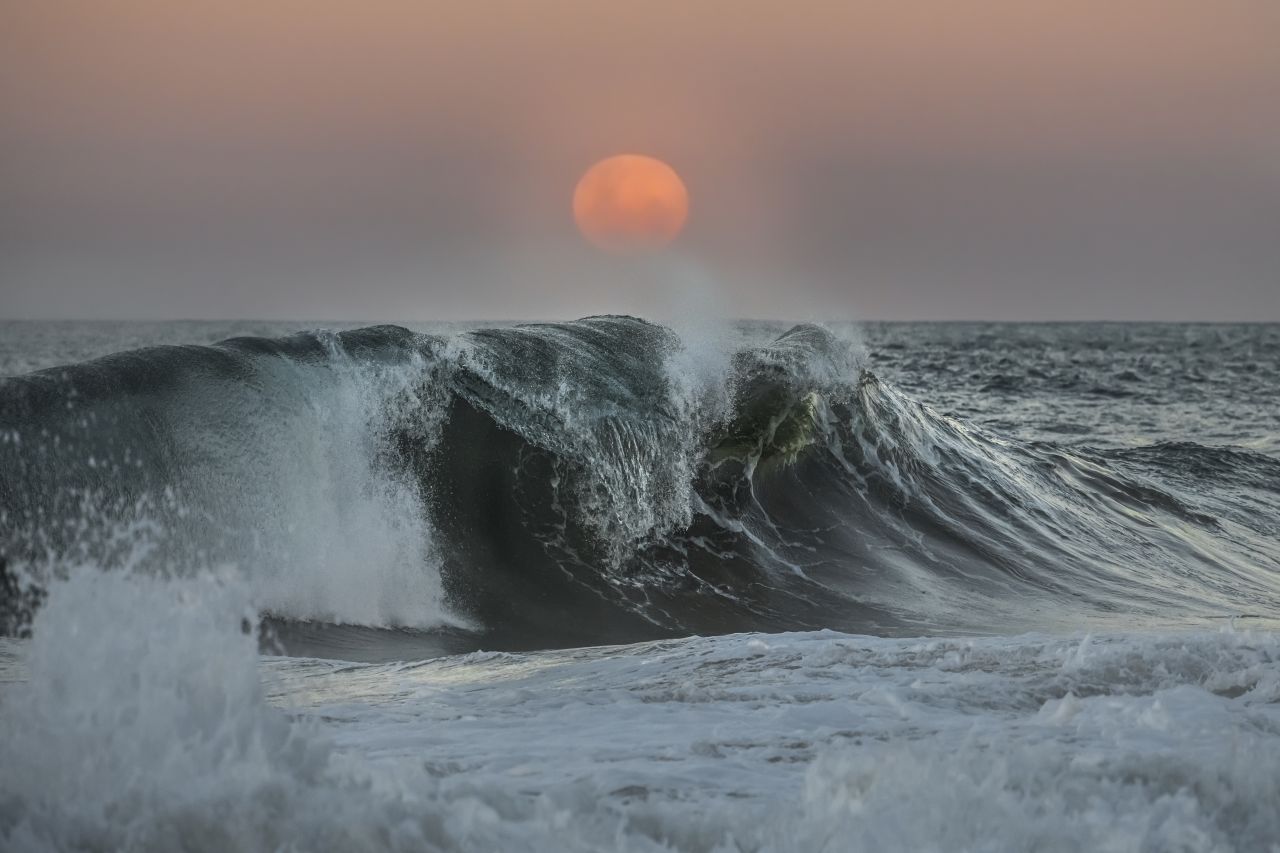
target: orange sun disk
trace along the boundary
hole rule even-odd
[[[666,246],[680,233],[688,218],[688,193],[678,174],[666,163],[645,155],[621,154],[599,161],[585,173],[576,186],[573,199],[574,218],[582,234],[595,245],[605,250],[622,252],[652,250]]]

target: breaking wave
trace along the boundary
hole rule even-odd
[[[1280,598],[1275,459],[1244,450],[1187,443],[1108,451],[1013,441],[937,412],[869,372],[856,345],[819,326],[799,325],[766,344],[727,351],[684,340],[667,328],[624,316],[429,336],[390,326],[135,351],[0,381],[0,504],[4,615],[9,631],[20,631],[50,578],[81,565],[165,575],[235,567],[287,649],[359,644],[394,633],[452,649],[585,645],[682,635],[823,628],[886,634],[1016,630],[1090,619],[1156,620],[1274,612]]]

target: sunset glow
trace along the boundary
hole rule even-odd
[[[624,154],[607,158],[593,165],[578,182],[573,199],[574,218],[583,235],[600,248],[612,251],[639,251],[656,249],[669,244],[681,231],[688,217],[688,192],[678,174],[666,163],[645,155]]]

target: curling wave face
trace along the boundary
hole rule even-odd
[[[1182,443],[1105,450],[1007,438],[933,410],[870,371],[856,346],[818,326],[802,326],[700,365],[690,344],[665,327],[630,318],[601,318],[431,336],[392,326],[140,350],[0,381],[0,500],[5,620],[18,631],[50,577],[78,564],[162,574],[232,565],[243,575],[286,649],[360,657],[410,656],[405,647],[451,650],[589,645],[685,635],[826,628],[881,634],[1008,631],[1093,620],[1160,621],[1275,612],[1280,599],[1278,461],[1263,453]]]

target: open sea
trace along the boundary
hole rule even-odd
[[[689,322],[672,328],[625,316],[559,323],[382,325],[246,322],[107,323],[0,322],[0,850],[1024,851],[1280,851],[1280,325]]]

